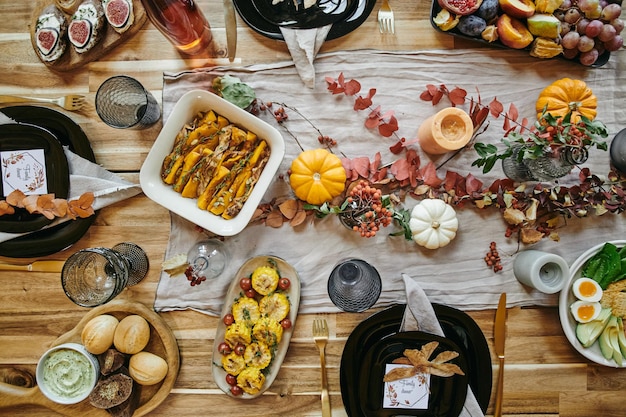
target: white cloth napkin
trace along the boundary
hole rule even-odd
[[[428,299],[425,293],[419,284],[406,274],[401,274],[406,288],[407,306],[401,325],[400,331],[420,331],[435,334],[435,335],[445,337],[444,333],[434,311],[431,303]],[[476,399],[474,394],[471,389],[468,389],[465,404],[459,417],[484,417],[482,410]]]
[[[314,60],[319,50],[324,42],[332,24],[318,28],[306,29],[292,29],[280,27],[281,32],[291,55],[297,71],[304,84],[309,88],[314,88],[315,78],[315,73]]]
[[[73,200],[79,198],[84,192],[93,192],[95,198],[92,207],[96,210],[131,197],[140,193],[141,189],[140,184],[134,184],[125,180],[96,164],[70,151],[68,147],[64,146],[64,152],[68,162],[70,185],[67,200]],[[25,234],[26,233],[0,233],[0,242],[6,241]],[[12,119],[0,112],[0,124],[17,123]],[[51,227],[69,220],[69,218],[66,217],[57,219],[45,227]]]

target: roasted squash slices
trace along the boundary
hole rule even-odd
[[[229,220],[238,214],[254,188],[270,155],[270,148],[265,140],[258,138],[256,134],[236,126],[213,110],[198,113],[194,119],[180,130],[175,139],[172,151],[165,157],[161,169],[161,179],[184,197],[197,199],[197,207]]]

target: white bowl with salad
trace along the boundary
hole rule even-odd
[[[559,312],[561,324],[565,334],[572,346],[586,358],[596,363],[611,367],[626,367],[626,335],[624,331],[626,324],[626,313],[611,305],[611,290],[617,286],[625,289],[626,281],[626,239],[602,243],[591,248],[578,257],[570,267],[570,277],[560,294],[559,303]],[[600,301],[596,301],[599,297],[589,294],[585,296],[586,291],[577,291],[582,286],[589,287],[583,278],[589,278],[598,283],[603,292]]]

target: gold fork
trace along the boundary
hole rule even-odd
[[[315,319],[313,323],[313,338],[320,353],[320,357],[322,378],[322,389],[321,393],[322,411],[322,417],[330,417],[331,413],[330,400],[328,390],[328,384],[326,372],[325,349],[329,335],[327,323],[325,319]]]
[[[0,103],[19,103],[32,102],[51,103],[61,107],[67,110],[74,111],[78,110],[85,104],[84,96],[80,95],[67,95],[63,97],[53,98],[30,97],[10,95],[0,95]]]
[[[378,12],[378,17],[379,29],[381,33],[395,33],[394,20],[394,14],[389,4],[388,0],[384,0]]]

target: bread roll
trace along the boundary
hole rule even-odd
[[[118,319],[111,315],[105,314],[94,317],[88,321],[81,333],[81,342],[90,353],[98,355],[103,353],[112,346],[116,329],[119,323]]]
[[[129,315],[120,321],[116,329],[113,342],[116,349],[122,353],[133,354],[140,352],[147,346],[150,338],[150,327],[147,321],[142,317],[138,315]]]
[[[131,356],[129,363],[129,374],[139,385],[153,385],[158,383],[164,379],[168,371],[168,364],[164,359],[157,355],[146,351],[143,351]]]

